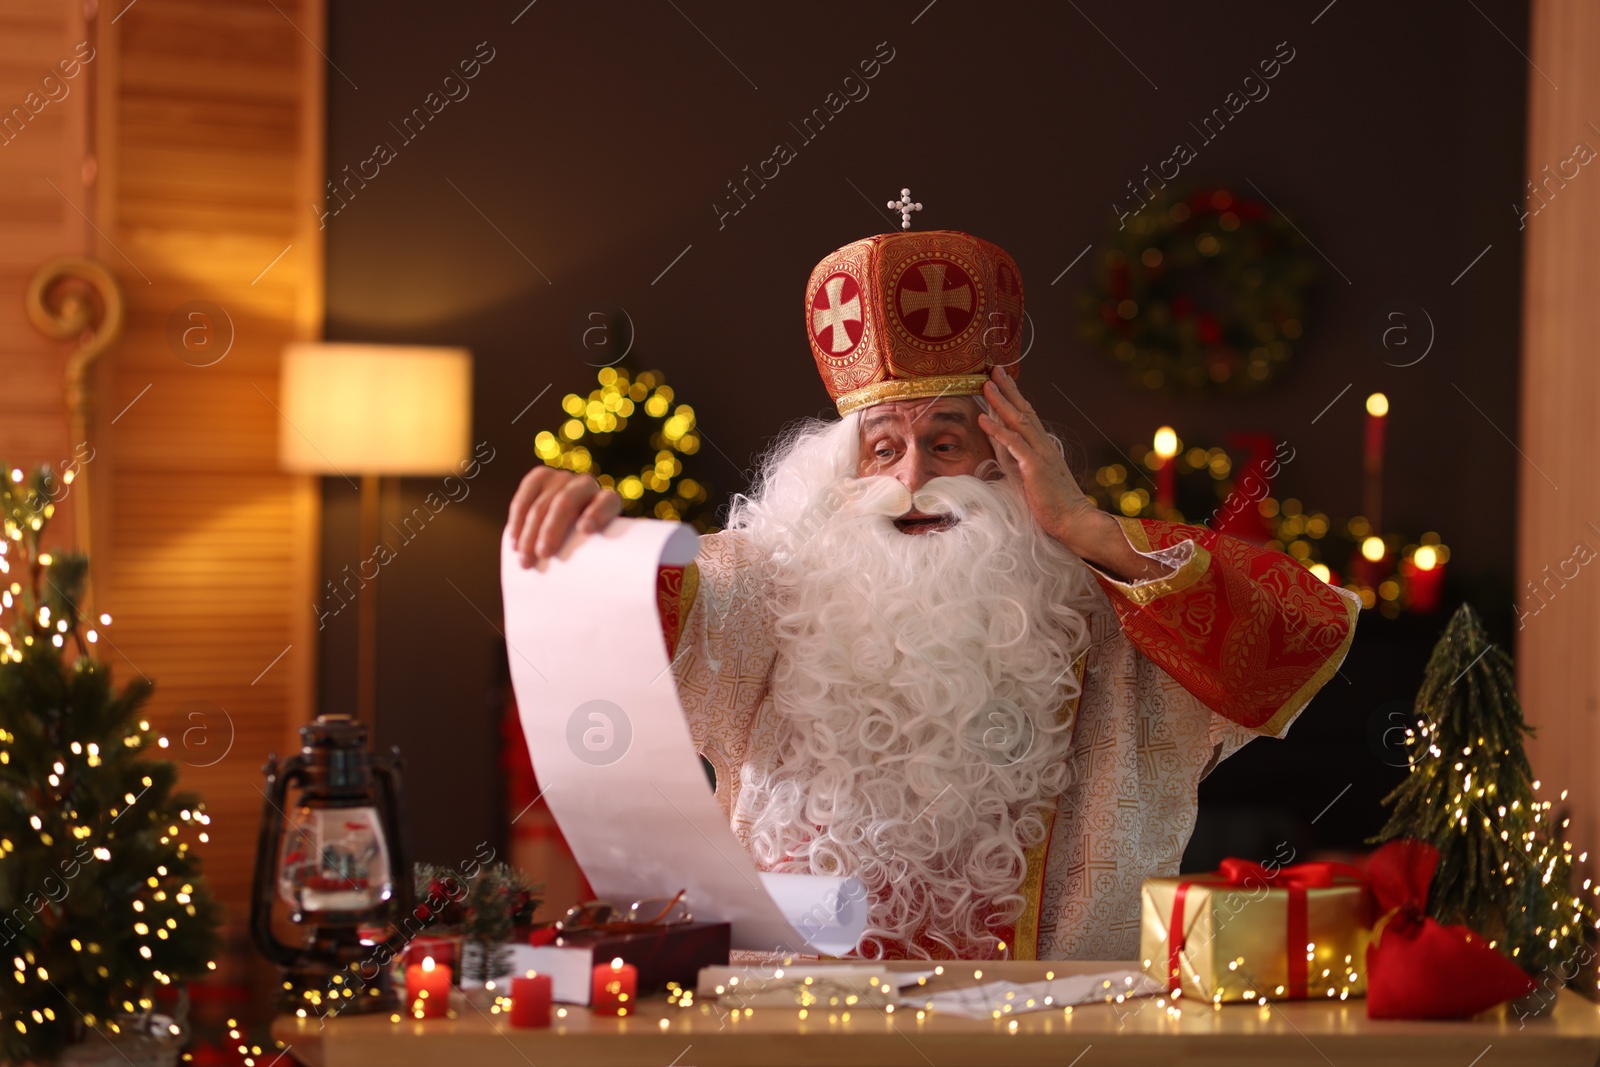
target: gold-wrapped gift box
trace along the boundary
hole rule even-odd
[[[1141,957],[1146,973],[1184,996],[1217,1003],[1253,1000],[1362,996],[1365,991],[1365,955],[1373,916],[1370,889],[1359,870],[1342,864],[1307,863],[1290,867],[1263,867],[1246,861],[1225,860],[1218,873],[1147,879],[1141,891]]]

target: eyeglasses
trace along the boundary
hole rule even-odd
[[[691,922],[693,918],[684,899],[687,889],[679,891],[673,898],[655,898],[636,901],[624,909],[609,901],[592,901],[575,905],[553,926],[562,934],[586,932],[626,932]]]

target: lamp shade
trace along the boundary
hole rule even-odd
[[[279,429],[279,458],[285,469],[298,472],[415,475],[450,473],[470,453],[472,364],[470,351],[460,348],[338,343],[292,343],[284,349],[281,379],[281,409],[286,424]]]

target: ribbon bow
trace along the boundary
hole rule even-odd
[[[1221,861],[1216,874],[1182,881],[1176,888],[1169,934],[1168,986],[1173,993],[1181,989],[1180,957],[1185,945],[1184,911],[1187,893],[1191,886],[1242,886],[1285,890],[1289,893],[1286,940],[1289,997],[1301,999],[1307,996],[1308,962],[1304,946],[1308,944],[1308,916],[1307,889],[1332,887],[1340,877],[1366,884],[1367,877],[1358,867],[1336,862],[1308,862],[1280,868],[1269,868],[1249,860],[1231,857]]]
[[[1367,863],[1367,875],[1383,915],[1376,926],[1367,953],[1367,1011],[1370,1018],[1432,1019],[1463,1018],[1534,990],[1534,980],[1465,925],[1443,925],[1426,915],[1426,901],[1439,860],[1437,848],[1423,841],[1406,839],[1387,843],[1374,852]]]
[[[1248,885],[1253,879],[1270,888],[1327,888],[1334,885],[1336,877],[1341,876],[1365,882],[1367,875],[1356,866],[1335,862],[1308,862],[1280,868],[1269,868],[1248,860],[1231,857],[1221,861],[1217,872],[1230,885]]]

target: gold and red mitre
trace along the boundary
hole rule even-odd
[[[1022,342],[1023,295],[1019,271],[1011,256],[993,244],[963,232],[946,230],[881,234],[853,242],[828,255],[813,269],[806,290],[807,329],[813,354],[825,384],[841,415],[888,400],[979,394],[992,368],[1000,365],[1016,378]]]

